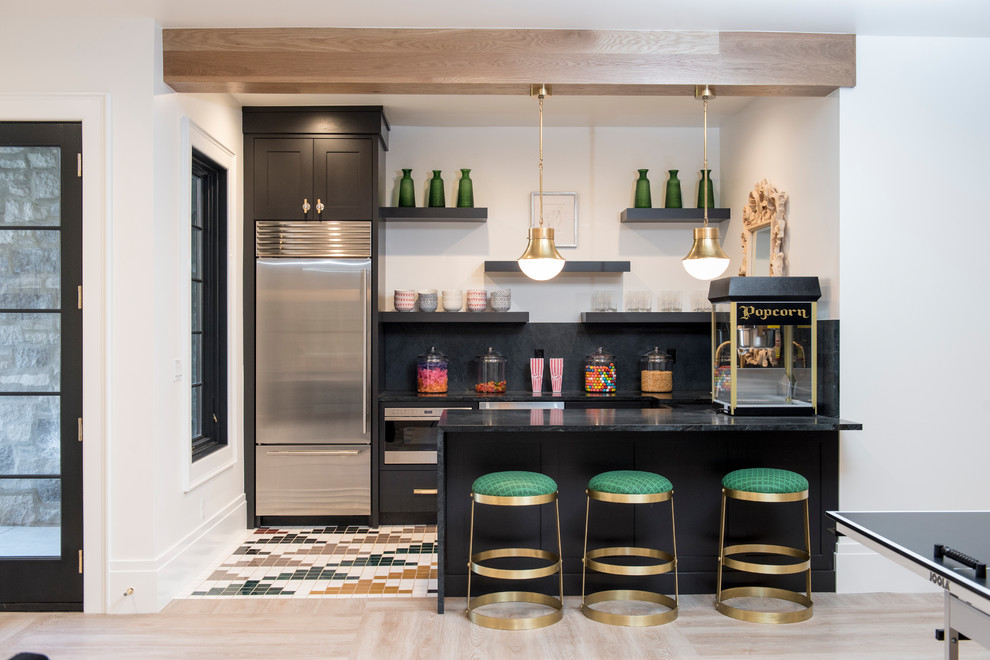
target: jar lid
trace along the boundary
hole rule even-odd
[[[478,359],[484,362],[490,362],[503,361],[506,359],[491,347],[489,347],[487,351],[483,354],[478,356]]]
[[[599,361],[614,361],[614,355],[607,353],[603,347],[598,347],[595,351],[587,356],[588,360]]]
[[[670,355],[665,351],[661,351],[657,346],[653,350],[648,352],[642,356],[643,360],[649,363],[666,363],[670,361]]]
[[[438,350],[437,350],[435,346],[430,346],[426,352],[416,356],[421,359],[441,359],[446,360],[447,356]]]

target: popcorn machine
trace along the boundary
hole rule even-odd
[[[814,415],[817,407],[817,300],[822,297],[818,277],[730,277],[711,281],[708,298],[712,303],[712,396],[715,409],[734,415]]]

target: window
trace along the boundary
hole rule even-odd
[[[227,177],[227,170],[197,150],[193,148],[191,175],[191,424],[192,458],[194,462],[227,445]]]

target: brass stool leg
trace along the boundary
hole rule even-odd
[[[672,496],[670,499],[672,538],[672,542],[674,561],[674,571],[675,593],[674,600],[675,604],[674,609],[677,609],[679,600],[678,569],[678,557],[676,543],[676,534],[674,518],[674,501]]]
[[[722,490],[721,504],[719,539],[719,551],[717,571],[717,583],[715,604],[717,609],[722,602],[722,574],[725,555],[724,552],[725,547],[724,543],[725,525],[727,499],[724,487]]]
[[[581,602],[581,609],[584,609],[585,605],[585,585],[586,575],[587,553],[587,547],[589,527],[590,497],[588,494],[586,489],[586,510],[583,552],[581,561],[582,563],[582,579]]]
[[[473,551],[473,536],[476,498],[472,493],[472,500],[469,537],[469,554],[467,588],[467,617],[472,623],[488,628],[502,630],[526,630],[545,627],[562,619],[563,613],[562,543],[560,531],[558,501],[555,492],[552,496],[555,507],[558,554],[543,550],[528,548],[502,548],[484,551],[475,555]],[[560,597],[556,598],[541,593],[522,591],[504,591],[494,592],[475,597],[471,597],[471,576],[473,572],[489,577],[517,580],[551,576],[557,572]],[[550,614],[518,618],[486,615],[476,611],[486,605],[505,602],[538,604],[551,608]],[[488,566],[482,563],[491,559],[498,559],[506,557],[526,557],[555,562],[547,566],[531,569],[505,569]],[[542,502],[549,503],[549,497]]]
[[[470,616],[471,608],[471,577],[472,573],[471,558],[473,555],[473,538],[474,516],[475,501],[472,496],[471,506],[470,521],[468,562],[467,587],[467,606],[466,613]]]
[[[729,546],[724,545],[727,493],[723,487],[720,544],[716,600],[716,610],[723,614],[742,621],[779,624],[799,622],[811,618],[813,611],[813,603],[811,599],[811,560],[810,529],[807,492],[783,495],[774,500],[772,495],[748,496],[741,498],[764,502],[783,502],[803,499],[804,531],[805,547],[803,551],[789,546],[762,544],[740,544]],[[805,572],[806,594],[787,589],[757,586],[743,586],[722,590],[722,571],[725,566],[739,571],[768,575],[781,575]],[[744,597],[758,597],[782,600],[798,604],[802,609],[779,612],[756,610],[729,605],[724,601]],[[766,564],[739,560],[734,556],[747,553],[760,553],[797,558],[799,562],[787,564]]]
[[[808,499],[804,499],[804,524],[805,546],[806,551],[809,558],[809,563],[806,575],[806,594],[810,602],[812,596],[811,577],[811,565],[810,560],[811,554],[810,533],[809,510]]]
[[[589,552],[587,548],[590,528],[589,514],[591,495],[587,492],[584,549],[582,560],[582,592],[581,611],[588,618],[605,624],[631,626],[655,626],[675,620],[678,615],[678,597],[679,593],[676,550],[676,531],[674,523],[673,492],[669,491],[665,494],[633,497],[650,497],[656,499],[620,500],[596,496],[595,498],[614,502],[639,503],[663,501],[657,498],[665,497],[671,501],[671,521],[673,554],[651,548],[637,547],[601,547]],[[615,575],[636,576],[656,575],[674,571],[675,593],[674,598],[650,591],[625,589],[605,590],[586,594],[585,575],[589,568],[594,571]],[[617,614],[593,608],[592,605],[610,601],[642,601],[664,606],[666,611],[650,614]],[[635,566],[605,561],[602,557],[628,556],[649,558],[659,563]],[[609,495],[609,497],[628,497],[624,496]]]
[[[560,604],[562,608],[564,602],[563,579],[563,559],[560,527],[559,506],[559,500],[555,499],[554,501],[558,551],[557,555],[558,559],[557,574],[558,572]]]

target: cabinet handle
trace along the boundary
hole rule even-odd
[[[413,495],[437,495],[439,491],[435,488],[429,489],[424,489],[418,488],[413,490]]]
[[[318,198],[316,208],[317,213],[319,214],[323,211],[325,207],[322,203],[320,199],[321,198]]]
[[[308,202],[308,198],[304,198],[304,201],[302,207],[304,213],[308,213],[309,209],[310,210],[311,206]]]

